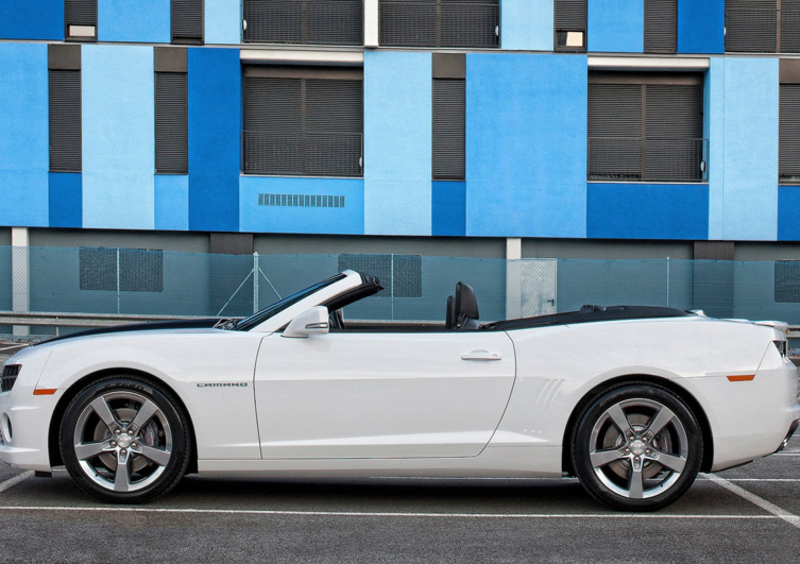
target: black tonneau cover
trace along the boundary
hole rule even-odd
[[[690,312],[672,308],[641,306],[611,306],[607,307],[588,305],[583,307],[578,311],[566,312],[527,318],[515,319],[490,323],[482,327],[487,330],[510,330],[558,325],[567,325],[607,321],[658,318],[683,317],[696,315]]]

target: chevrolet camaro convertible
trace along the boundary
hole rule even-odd
[[[798,425],[797,372],[786,356],[785,323],[716,320],[699,313],[663,308],[586,306],[579,311],[481,324],[474,291],[462,282],[447,300],[445,323],[426,325],[347,322],[341,309],[382,289],[376,277],[346,270],[240,321],[211,320],[150,324],[93,330],[28,347],[4,363],[0,401],[0,458],[11,465],[45,474],[63,464],[80,488],[106,502],[139,503],[170,491],[184,475],[276,477],[577,477],[591,496],[615,509],[656,510],[680,498],[701,471],[712,472],[740,465],[782,449]]]

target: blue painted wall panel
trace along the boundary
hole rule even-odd
[[[154,43],[171,41],[171,0],[98,0],[98,40],[113,42],[131,42]]]
[[[737,240],[775,240],[777,236],[778,192],[777,188],[778,164],[779,65],[777,58],[740,57],[713,57],[709,72],[710,98],[710,149],[711,153],[709,183],[711,192],[710,203],[710,237],[714,239]]]
[[[154,220],[156,230],[189,230],[189,180],[187,175],[169,175],[157,174],[155,178],[155,215]]]
[[[189,48],[188,53],[189,196],[189,225],[191,230],[218,231],[239,231],[239,176],[241,109],[241,69],[238,50],[206,48]]]
[[[364,233],[364,181],[360,179],[298,178],[283,178],[242,176],[240,180],[240,206],[241,230],[247,232],[338,234],[360,235]],[[271,206],[266,205],[260,194],[315,196],[338,196],[344,198],[344,207]]]
[[[724,53],[725,7],[725,0],[678,0],[678,22],[677,49],[679,53],[698,53],[719,54]]]
[[[678,185],[589,183],[588,188],[587,237],[594,238],[668,239],[704,240],[708,238],[708,186],[700,184]]]
[[[71,228],[82,228],[82,175],[78,173],[49,173],[49,221],[50,227]]]
[[[552,51],[554,46],[554,0],[502,0],[501,5],[500,41],[503,50],[521,50]]]
[[[241,44],[242,21],[241,8],[241,0],[205,0],[204,30],[206,44]]]
[[[469,236],[534,237],[585,237],[586,215],[587,57],[583,55],[467,54],[466,113],[466,231]]]
[[[785,241],[800,241],[800,186],[779,186],[779,193],[778,222],[778,240]]]
[[[588,0],[587,11],[587,32],[588,50],[596,52],[643,52],[644,44],[644,0]]]
[[[154,90],[153,48],[140,46],[86,45],[82,47],[82,142],[83,164],[83,226],[89,228],[151,229],[154,225]]]
[[[47,226],[49,221],[48,204],[49,191],[48,186],[49,151],[48,124],[48,79],[47,48],[46,44],[28,44],[6,43],[0,45],[0,203],[0,225],[23,226]]]
[[[430,53],[368,52],[364,56],[364,171],[365,193],[365,230],[367,234],[426,235],[431,234],[432,120],[432,59]]]
[[[64,30],[65,26],[64,17],[64,0],[39,0],[35,2],[28,0],[1,0],[0,5],[0,39],[62,40],[64,39]]]
[[[466,182],[442,182],[432,182],[432,236],[464,236],[466,232]]]

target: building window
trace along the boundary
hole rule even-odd
[[[48,50],[49,84],[49,132],[50,170],[56,172],[80,172],[82,163],[81,86],[81,61],[80,46],[64,45],[49,45]]]
[[[187,52],[186,48],[162,47],[155,47],[154,52],[155,84],[155,161],[156,173],[179,174],[188,174],[188,92],[187,69]]]
[[[204,36],[204,21],[203,17],[204,7],[204,0],[171,0],[171,37],[173,43],[202,43]]]
[[[707,140],[703,139],[703,98],[702,75],[677,73],[669,74],[593,72],[589,74],[588,106],[588,180],[663,182],[700,182],[706,179]]]
[[[363,0],[243,0],[244,42],[252,43],[318,44],[323,45],[363,45],[363,25],[364,21]]]
[[[67,39],[76,40],[97,40],[97,0],[65,0],[65,33]]]
[[[499,46],[499,16],[500,10],[498,0],[379,0],[379,43],[383,46],[472,48],[494,48]]]
[[[362,176],[363,98],[363,70],[353,68],[329,68],[250,65],[244,68],[244,118],[242,171],[249,174],[355,177]]]
[[[163,292],[163,251],[157,250],[114,248],[81,248],[79,252],[80,290],[143,292]]]
[[[418,298],[422,296],[422,257],[417,255],[371,254],[371,255],[341,254],[339,258],[339,272],[349,269],[370,274],[377,277],[384,289],[375,296],[382,298]]]
[[[673,53],[677,52],[677,0],[645,0],[644,5],[644,52]]]
[[[587,11],[587,0],[555,0],[555,49],[561,51],[586,51]]]
[[[465,54],[446,54],[434,53],[432,64],[433,78],[432,82],[433,110],[432,121],[433,125],[432,146],[432,175],[434,180],[463,180],[465,176]]]
[[[727,52],[773,53],[777,52],[794,53],[800,52],[800,0],[725,0],[725,48]]]
[[[792,60],[781,60],[780,66],[779,139],[779,184],[800,184],[800,61]]]

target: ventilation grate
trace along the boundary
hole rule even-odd
[[[258,198],[258,205],[270,207],[296,207],[319,208],[345,208],[345,195],[324,195],[302,194],[287,194],[259,193]]]

